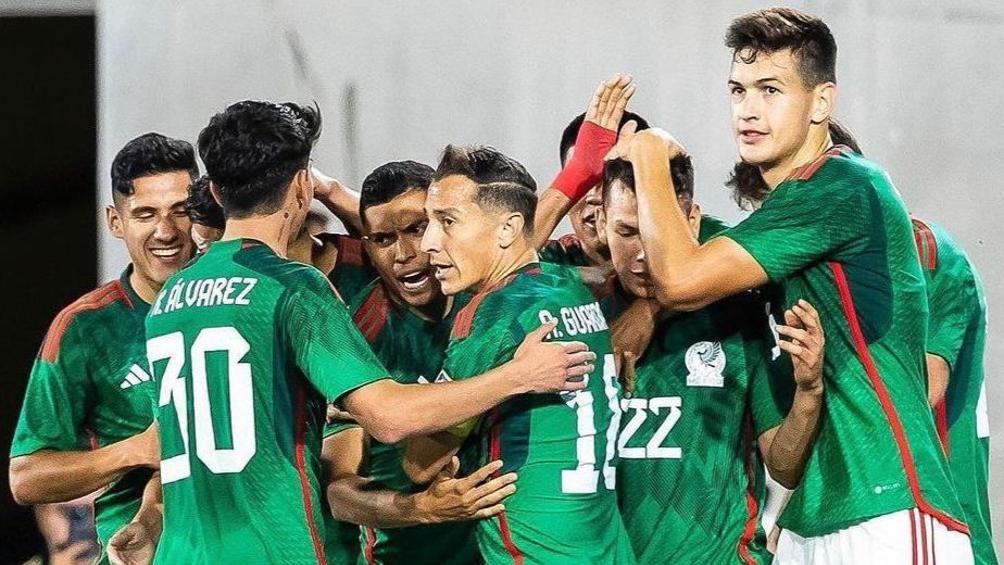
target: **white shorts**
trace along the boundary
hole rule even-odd
[[[966,534],[948,529],[945,525],[914,508],[877,517],[839,531],[817,537],[803,538],[787,530],[781,532],[773,562],[776,565],[812,564],[817,565],[901,565],[971,565],[974,561],[970,540]]]

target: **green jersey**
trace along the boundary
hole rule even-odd
[[[926,351],[942,358],[949,364],[951,373],[944,400],[935,409],[935,422],[945,450],[971,537],[976,562],[982,564],[997,564],[991,536],[990,512],[988,496],[989,428],[983,361],[986,336],[986,303],[980,278],[966,254],[942,227],[913,218],[913,224],[917,247],[926,276],[929,319]]]
[[[648,348],[636,364],[635,388],[630,397],[621,400],[623,414],[619,439],[618,496],[622,515],[639,563],[769,563],[771,559],[759,521],[764,495],[764,475],[755,440],[761,433],[782,423],[785,414],[780,407],[790,405],[791,373],[771,375],[772,367],[782,367],[768,323],[766,305],[758,292],[748,292],[725,299],[694,312],[680,314],[658,323]],[[727,226],[713,218],[704,218],[699,239],[703,241]],[[617,285],[613,296],[600,302],[605,306],[627,305],[632,299]],[[607,319],[614,319],[620,312],[610,311]]]
[[[158,392],[156,400],[161,446],[161,475],[164,504],[164,529],[155,559],[160,563],[323,563],[323,505],[319,498],[321,433],[328,403],[387,374],[351,321],[346,306],[337,299],[327,279],[315,268],[278,257],[268,246],[252,240],[220,241],[167,281],[146,320],[147,354]]]
[[[378,277],[378,273],[371,264],[365,252],[360,239],[344,234],[323,233],[316,236],[325,244],[334,245],[337,250],[336,262],[329,274],[329,279],[341,296],[346,298],[355,296],[364,288]]]
[[[923,369],[927,313],[924,279],[916,253],[909,216],[892,182],[880,167],[839,145],[784,180],[746,220],[718,236],[732,239],[748,251],[772,281],[783,283],[786,306],[803,297],[818,310],[827,339],[824,366],[826,405],[818,437],[801,481],[778,524],[801,536],[822,536],[878,516],[915,507],[956,530],[966,530],[927,402]]]
[[[149,403],[149,389],[153,388],[147,366],[143,326],[149,305],[138,296],[129,283],[131,266],[119,278],[86,294],[58,314],[52,323],[33,366],[10,454],[12,458],[46,450],[63,451],[86,450],[118,442],[144,431],[152,422]],[[143,489],[152,474],[148,469],[126,472],[95,500],[95,520],[98,537],[103,546],[116,531],[130,521],[138,510]]]
[[[574,393],[547,395],[522,395],[509,400],[482,418],[464,447],[464,459],[480,465],[499,458],[505,463],[500,473],[518,472],[517,492],[505,500],[506,510],[497,517],[481,521],[477,528],[478,544],[486,563],[605,564],[634,563],[633,555],[616,504],[616,439],[620,415],[619,392],[607,323],[591,293],[574,277],[560,277],[534,263],[517,271],[498,284],[477,294],[456,316],[444,367],[444,376],[455,380],[480,375],[511,360],[525,336],[550,319],[559,319],[559,325],[548,339],[584,341],[597,356],[596,371],[588,377],[588,388]]]
[[[623,412],[619,442],[618,493],[622,514],[639,563],[770,563],[759,521],[764,491],[763,467],[756,455],[755,437],[784,421],[780,407],[791,386],[791,376],[770,378],[769,363],[773,344],[763,303],[751,292],[728,298],[697,311],[678,315],[658,324],[647,352],[638,360],[634,393],[621,401]],[[771,389],[772,382],[779,389],[775,394]]]
[[[436,382],[441,372],[455,312],[461,304],[456,304],[449,316],[441,320],[427,320],[408,308],[395,303],[380,280],[375,280],[348,303],[355,323],[391,376],[399,382],[406,384]],[[405,563],[414,564],[472,564],[478,561],[473,521],[389,529],[362,528],[361,539],[362,551],[356,554],[360,565]],[[403,471],[403,445],[387,445],[370,438],[361,475],[370,477],[372,489],[387,489],[408,493],[420,491],[421,487],[414,485]],[[329,425],[326,433],[335,433],[345,428],[344,424]]]

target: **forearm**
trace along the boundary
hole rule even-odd
[[[420,494],[409,494],[383,489],[373,489],[370,479],[354,475],[350,475],[334,480],[328,485],[327,492],[328,501],[334,517],[339,520],[375,528],[395,528],[430,523],[429,517],[420,503]]]
[[[362,232],[362,225],[359,213],[359,193],[343,186],[338,186],[323,196],[316,198],[345,225],[350,232],[358,234]]]
[[[535,249],[540,249],[545,245],[560,222],[575,204],[570,198],[555,188],[550,187],[540,196],[535,214],[535,223],[532,243]]]
[[[686,272],[692,256],[699,245],[675,196],[675,189],[670,172],[668,151],[651,149],[631,158],[637,192],[639,230],[644,251],[649,260],[649,268],[655,284],[668,293],[680,280],[686,280],[695,273]]]
[[[158,538],[163,524],[163,502],[161,477],[158,470],[151,478],[144,489],[140,508],[132,521],[135,522],[143,522]]]
[[[823,403],[823,393],[821,387],[811,390],[796,389],[792,407],[781,425],[777,428],[768,448],[763,454],[766,465],[772,477],[783,486],[793,490],[800,482],[814,442],[818,432]]]
[[[128,439],[91,451],[59,451],[45,450],[12,459],[10,465],[10,484],[15,500],[21,504],[37,504],[69,501],[99,490],[119,478],[128,471],[142,466]]]
[[[373,437],[384,443],[396,443],[408,437],[428,434],[445,429],[485,413],[508,398],[527,391],[521,383],[521,375],[515,371],[513,361],[473,378],[451,382],[417,386],[388,382],[383,390],[376,393],[384,397],[378,402],[359,401],[355,393],[348,398],[347,408]],[[389,404],[395,407],[390,413],[384,409]]]

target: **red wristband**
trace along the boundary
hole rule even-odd
[[[601,181],[605,156],[615,144],[617,139],[617,132],[602,127],[594,123],[586,121],[582,125],[577,135],[572,157],[550,185],[567,196],[573,203],[584,197],[587,192]]]

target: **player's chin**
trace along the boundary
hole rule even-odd
[[[433,302],[440,293],[440,286],[436,280],[434,283],[427,286],[429,287],[419,291],[414,291],[401,289],[401,298],[410,306],[420,308],[428,305]]]

